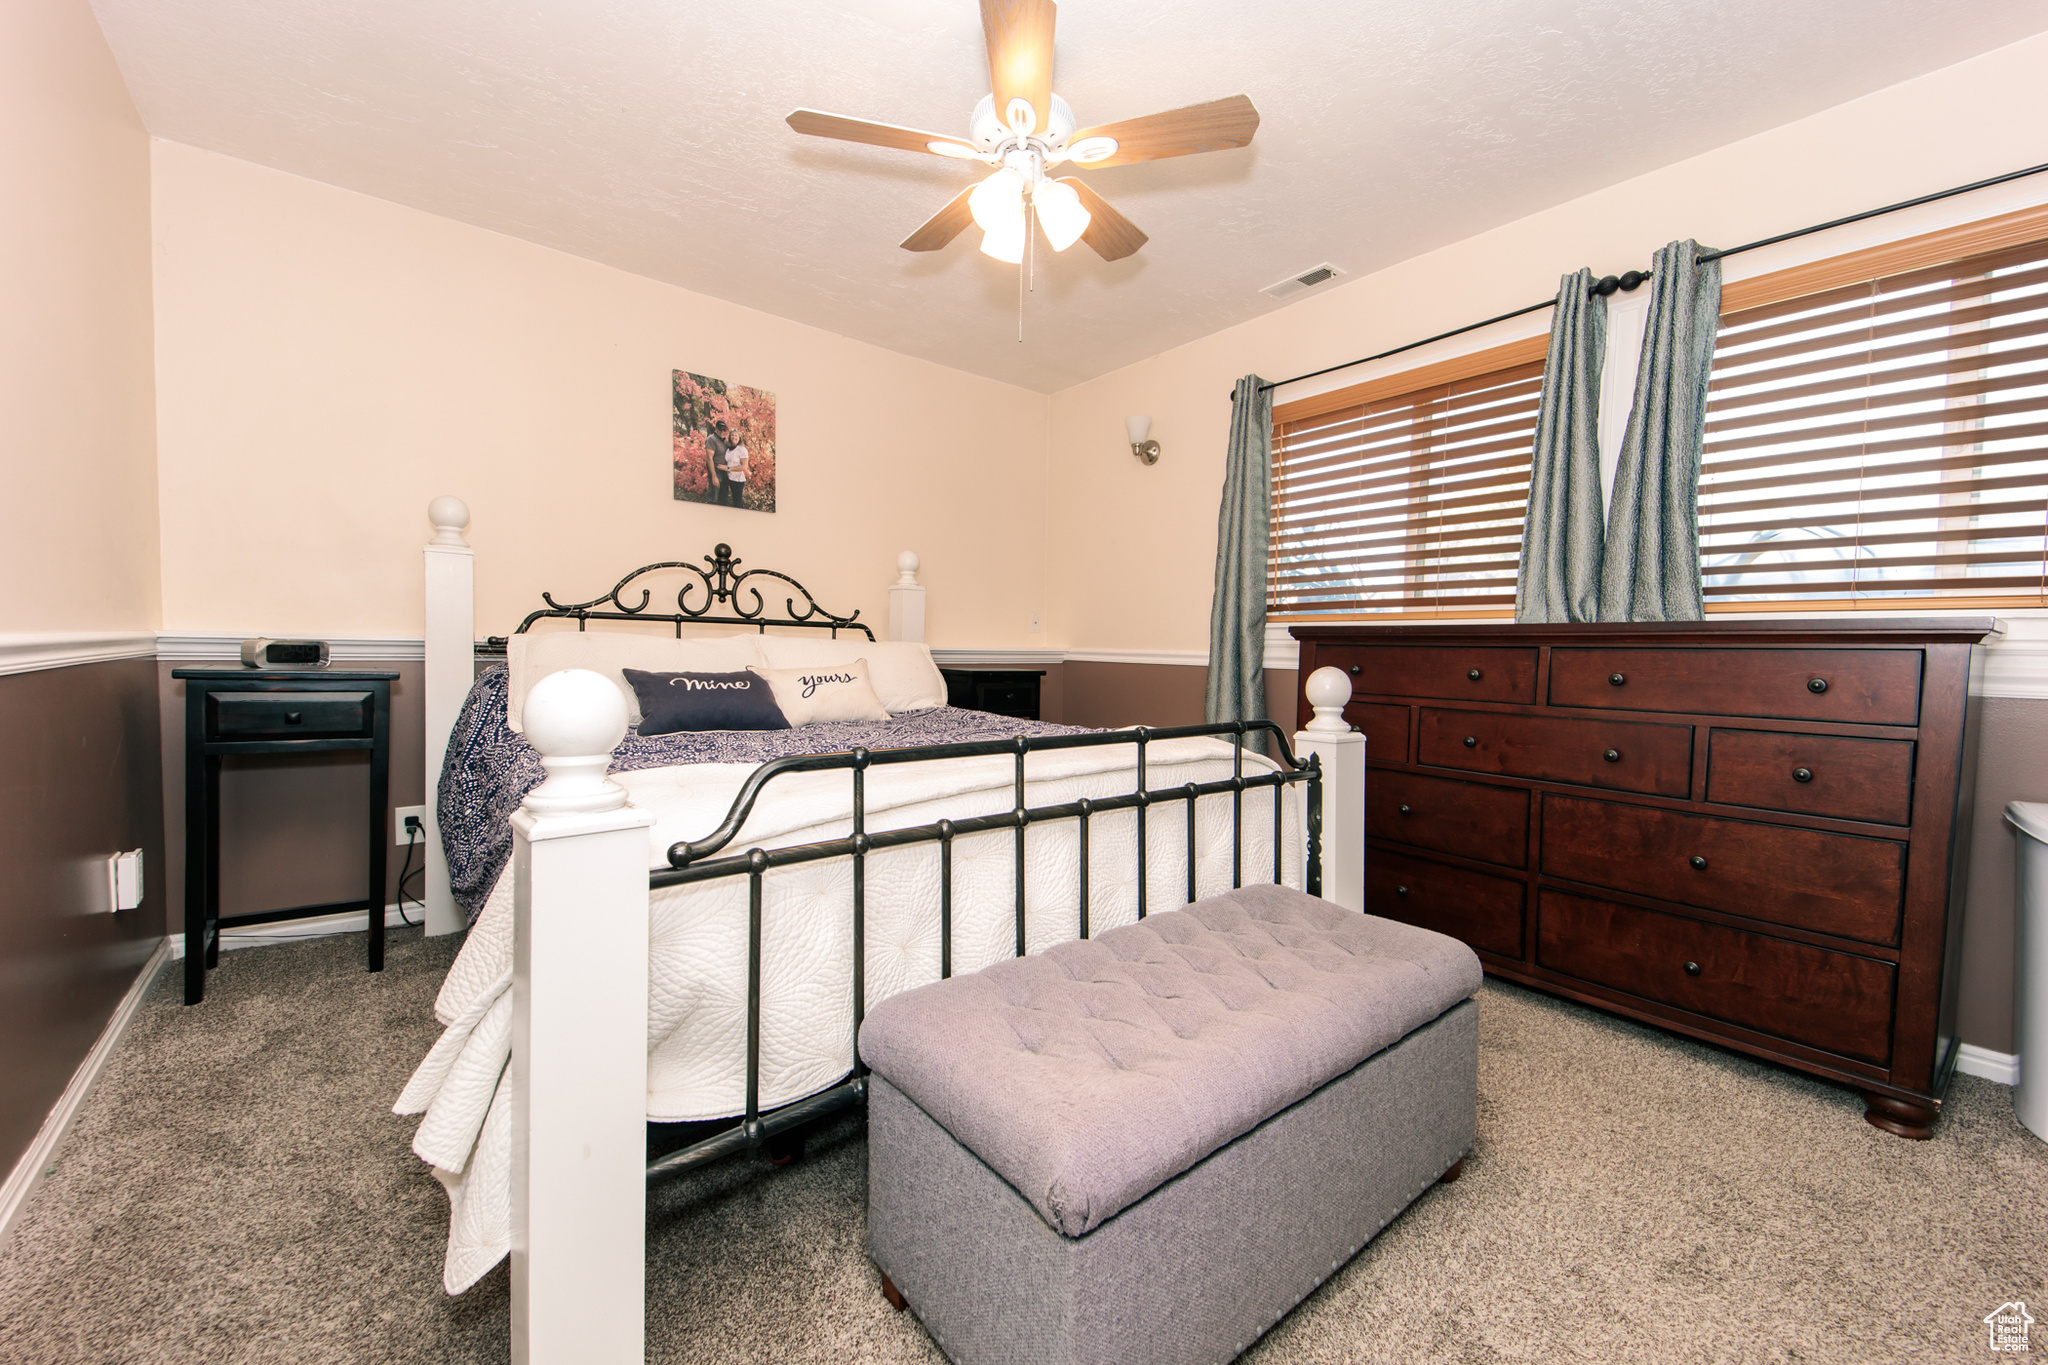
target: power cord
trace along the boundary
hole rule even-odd
[[[418,927],[416,923],[406,916],[405,904],[408,894],[424,913],[424,901],[418,894],[409,892],[406,884],[415,875],[423,876],[425,872],[424,862],[417,872],[412,868],[413,855],[424,833],[420,816],[409,815],[405,817],[404,828],[409,836],[405,856],[398,881],[398,894],[397,907],[403,923],[410,927]]]

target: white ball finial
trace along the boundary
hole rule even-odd
[[[898,585],[916,585],[916,576],[921,564],[919,556],[914,552],[906,550],[897,555],[896,564],[899,570]]]
[[[618,688],[607,676],[585,669],[568,669],[548,675],[531,688],[523,706],[525,737],[540,753],[549,777],[525,798],[525,807],[541,813],[615,810],[626,803],[626,792],[607,777],[612,749],[626,736],[629,712]]]
[[[467,542],[462,533],[470,521],[470,510],[465,502],[453,496],[443,495],[433,499],[428,506],[428,518],[436,529],[432,544],[466,546]]]
[[[1305,729],[1312,734],[1349,734],[1353,728],[1343,719],[1342,712],[1352,697],[1352,686],[1349,678],[1342,670],[1332,666],[1325,666],[1314,671],[1304,685],[1304,694],[1314,709],[1314,716]]]

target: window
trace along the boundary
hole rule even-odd
[[[1512,614],[1546,339],[1537,338],[1431,367],[1276,408],[1268,604],[1272,616],[1392,612],[1414,615],[1484,616]]]
[[[1949,604],[2048,605],[2048,240],[2009,245],[1944,264],[1925,265],[1724,312],[1712,371],[1700,492],[1703,585],[1708,609],[1739,611]]]

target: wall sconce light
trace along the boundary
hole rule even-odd
[[[1125,419],[1132,454],[1148,465],[1154,464],[1159,460],[1160,448],[1158,441],[1147,439],[1151,422],[1150,416],[1130,416]]]

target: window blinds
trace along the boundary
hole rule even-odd
[[[1270,614],[1301,615],[1369,610],[1487,615],[1512,611],[1543,365],[1538,360],[1282,423],[1275,432],[1272,527],[1268,571]]]
[[[1723,314],[1710,385],[1700,493],[1703,584],[1709,608],[1852,606],[1932,598],[1992,605],[2048,604],[2048,240]]]

